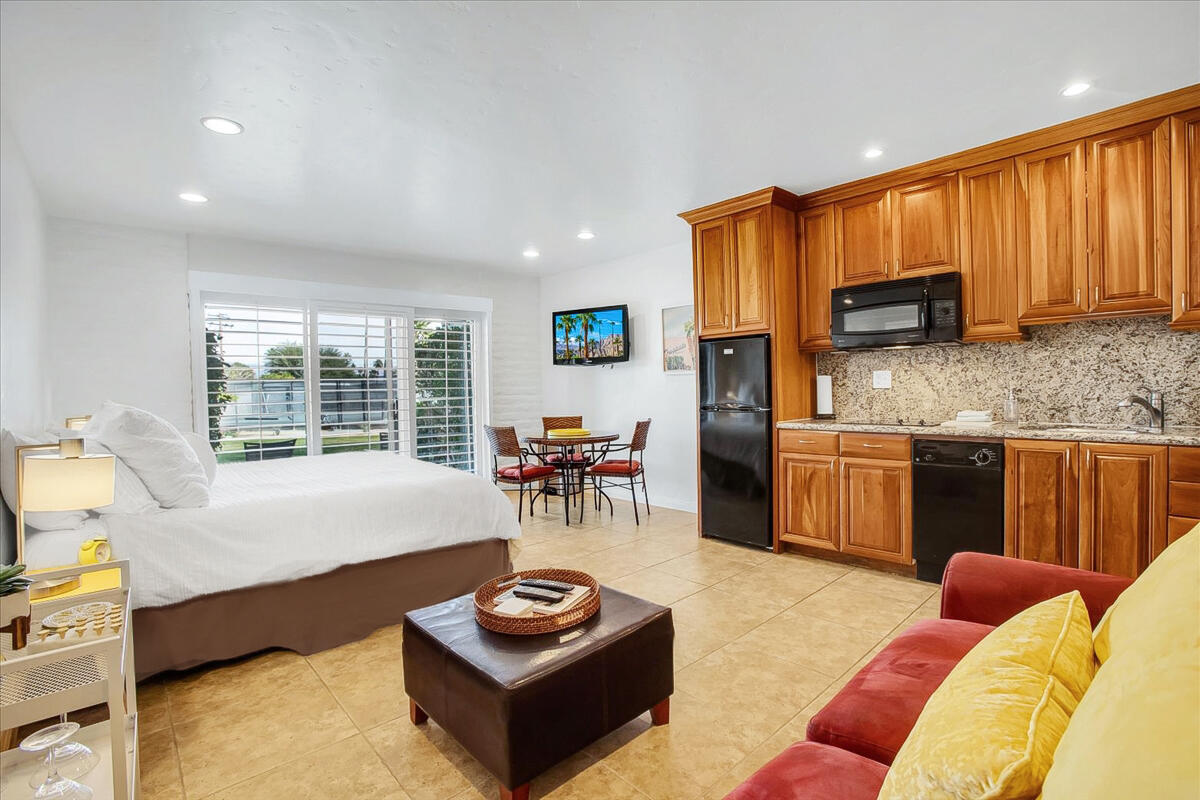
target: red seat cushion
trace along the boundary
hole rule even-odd
[[[812,742],[797,742],[786,749],[726,796],[725,800],[876,800],[887,772],[887,766],[847,751]]]
[[[582,453],[566,454],[566,460],[578,463],[584,463],[589,461],[588,457]],[[548,463],[558,463],[564,460],[564,454],[560,453],[554,453],[543,456],[544,460]]]
[[[987,625],[956,620],[935,619],[920,621],[903,632],[852,678],[833,699],[810,720],[807,729],[808,740],[848,750],[887,765],[891,764],[929,698],[961,658],[995,628]]]
[[[641,468],[640,462],[636,460],[606,460],[590,468],[590,472],[603,474],[626,475],[636,474]]]
[[[554,475],[557,471],[554,467],[542,465],[525,464],[523,465],[514,465],[501,468],[497,471],[499,477],[526,482]]]

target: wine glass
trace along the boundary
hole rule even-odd
[[[79,723],[61,722],[36,732],[25,738],[19,745],[21,750],[32,753],[47,752],[47,775],[33,796],[33,800],[91,800],[93,793],[92,789],[86,786],[59,774],[56,756],[56,746],[65,742],[80,729]]]
[[[96,767],[100,761],[100,757],[84,744],[67,740],[55,746],[53,756],[60,776],[70,779],[80,778]],[[48,755],[46,760],[40,769],[35,771],[29,778],[29,787],[36,788],[43,784],[50,770],[50,759]],[[60,714],[59,723],[67,723],[67,714]]]

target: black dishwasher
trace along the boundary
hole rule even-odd
[[[1004,451],[1002,442],[914,439],[912,443],[913,469],[913,550],[918,579],[940,583],[947,562],[954,553],[964,551],[1003,554],[1004,538]]]

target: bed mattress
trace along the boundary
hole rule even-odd
[[[42,531],[28,536],[27,554],[31,568],[74,562],[72,554],[83,540],[106,532],[115,557],[131,560],[132,608],[169,605],[208,594],[323,574],[342,566],[487,539],[513,539],[521,535],[512,504],[497,487],[482,477],[390,453],[361,452],[220,465],[213,484],[210,507],[166,510],[143,515],[107,515],[73,531]]]

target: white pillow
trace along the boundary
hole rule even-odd
[[[15,450],[17,446],[56,443],[56,438],[46,435],[35,438],[24,436],[6,430],[0,433],[0,493],[15,515],[17,506]],[[86,509],[77,511],[49,511],[25,512],[24,519],[27,527],[42,530],[71,530],[80,527],[88,516]]]
[[[217,463],[216,454],[207,438],[199,434],[191,432],[183,432],[182,435],[197,456],[206,474],[208,483],[211,486],[215,478]]]
[[[189,444],[170,423],[147,411],[111,402],[105,401],[98,412],[86,423],[80,433],[86,438],[93,438],[123,461],[139,477],[156,501],[164,508],[186,508],[208,506],[210,499],[209,485],[203,466]]]
[[[149,513],[161,510],[159,505],[140,479],[119,457],[115,457],[114,502],[109,505],[91,509],[102,515],[111,514],[138,514]],[[84,438],[85,452],[89,454],[111,454],[110,450],[95,440]],[[79,438],[82,431],[62,428],[52,428],[47,432],[56,439],[71,438]]]

